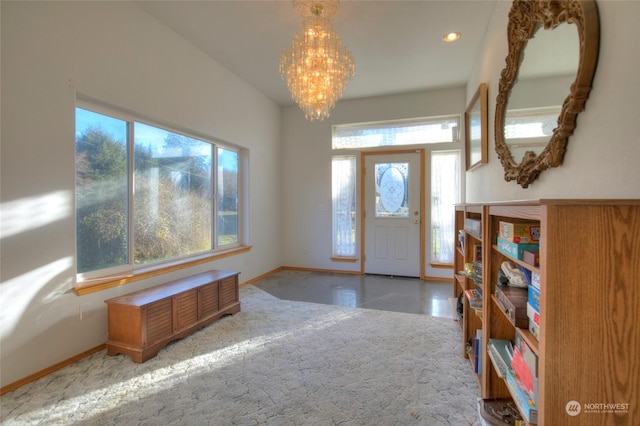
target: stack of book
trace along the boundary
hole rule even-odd
[[[538,359],[536,355],[517,332],[514,346],[510,340],[494,339],[489,339],[487,351],[498,376],[505,379],[515,404],[528,423],[537,424],[538,366]]]

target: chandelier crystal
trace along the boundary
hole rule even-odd
[[[355,66],[351,52],[343,45],[338,34],[334,31],[332,19],[338,8],[338,0],[295,0],[296,9],[303,19],[300,29],[295,35],[291,45],[282,52],[280,59],[280,75],[286,82],[293,99],[300,107],[309,121],[323,120],[329,116],[330,111],[341,96],[347,84],[355,73]]]

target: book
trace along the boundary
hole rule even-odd
[[[496,370],[497,375],[501,378],[506,378],[507,370],[511,367],[511,363],[513,348],[511,341],[500,339],[489,339],[488,350],[488,354]]]
[[[472,289],[468,289],[464,291],[467,298],[468,298],[469,302],[471,308],[478,311],[482,310],[483,305],[482,300],[482,291],[478,288],[474,288]]]
[[[531,275],[531,285],[537,289],[540,290],[541,286],[540,281],[540,276],[538,273],[534,272],[532,272]]]
[[[518,377],[526,390],[530,394],[534,392],[534,375],[529,366],[525,360],[520,349],[515,345],[513,353],[513,357],[511,365],[512,370]]]
[[[474,370],[476,374],[480,375],[482,371],[482,364],[481,360],[482,356],[482,329],[477,329],[475,334],[474,343]]]
[[[538,420],[538,413],[537,406],[518,377],[514,375],[511,371],[507,371],[507,386],[513,398],[514,402],[518,407],[527,422],[533,424],[537,424]]]
[[[520,334],[521,333],[516,333],[515,341],[515,345],[520,352],[530,371],[532,372],[534,379],[538,376],[538,357],[535,353],[529,346],[524,339]]]
[[[533,308],[528,302],[527,305],[527,315],[529,319],[528,328],[532,335],[538,340],[540,340],[540,323],[539,325],[540,317],[540,313]]]

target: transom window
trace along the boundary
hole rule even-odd
[[[192,137],[176,131],[146,123],[117,112],[86,108],[76,108],[76,225],[77,271],[81,278],[90,278],[201,254],[235,246],[239,244],[239,151],[213,142]]]
[[[512,109],[507,111],[505,119],[505,138],[510,146],[533,146],[540,145],[545,146],[558,124],[557,122],[561,109],[560,105],[551,107],[520,109]]]
[[[332,126],[332,133],[333,149],[354,149],[378,147],[400,146],[449,142],[457,142],[459,138],[459,116],[444,116],[438,117],[418,118],[380,122],[337,125]]]

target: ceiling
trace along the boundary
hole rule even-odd
[[[478,52],[482,51],[483,39],[498,0],[406,0],[373,1],[341,0],[335,19],[335,27],[343,42],[352,52],[356,65],[356,73],[343,94],[343,99],[349,99],[463,85],[468,81]],[[148,1],[135,2],[144,10],[280,105],[285,106],[293,104],[285,82],[280,78],[278,66],[281,51],[289,45],[301,22],[301,17],[295,12],[293,0],[268,0]],[[461,39],[454,43],[444,43],[441,38],[452,30],[462,33]]]

